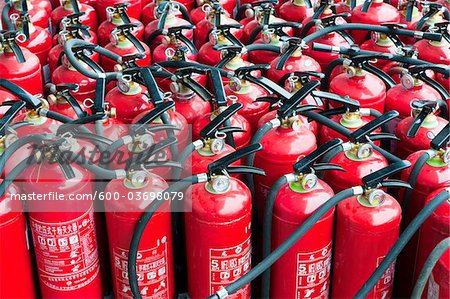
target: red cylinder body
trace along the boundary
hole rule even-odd
[[[94,8],[86,4],[80,4],[79,7],[80,12],[85,12],[85,15],[80,16],[80,20],[84,25],[89,26],[92,31],[96,32],[98,27],[98,23],[96,11]],[[51,20],[53,28],[53,32],[56,32],[57,26],[59,26],[61,19],[68,15],[75,13],[71,5],[67,5],[67,9],[65,6],[60,6],[54,9],[51,14]]]
[[[396,54],[397,52],[397,48],[393,42],[387,37],[383,38],[380,38],[380,40],[376,41],[372,38],[368,40],[361,44],[360,48],[364,50],[372,51],[376,52],[385,53]],[[373,64],[377,67],[381,68],[389,62],[389,61],[381,59],[377,59],[376,63]]]
[[[330,83],[329,90],[331,92],[343,96],[347,96],[358,101],[359,101],[361,108],[372,108],[382,113],[384,112],[385,107],[386,87],[383,81],[374,75],[363,70],[361,75],[357,75],[350,77],[345,73],[340,74],[333,78]],[[330,102],[330,107],[335,108],[339,106]]]
[[[27,49],[22,47],[21,49],[25,58],[25,63],[18,63],[14,54],[9,52],[0,53],[0,69],[1,77],[18,85],[27,91],[32,94],[43,94],[43,83],[42,70],[39,59],[36,55],[32,53]]]
[[[230,177],[230,190],[222,194],[214,194],[206,189],[208,183],[201,183],[193,185],[186,190],[186,208],[192,207],[192,212],[185,213],[186,247],[188,271],[188,289],[192,299],[205,298],[219,290],[223,285],[227,285],[236,280],[250,270],[251,264],[251,195],[247,186],[237,179]],[[233,294],[233,298],[245,299],[250,297],[250,284]]]
[[[350,17],[352,23],[360,23],[378,25],[384,23],[400,23],[400,15],[397,9],[389,4],[377,1],[374,1],[371,5],[367,12],[362,12],[362,5],[358,5],[352,12],[351,19]],[[353,30],[351,34],[356,43],[359,44],[363,43],[366,39],[367,31]]]
[[[230,122],[232,127],[237,127],[242,128],[246,132],[241,132],[233,133],[236,148],[239,149],[249,144],[251,137],[251,127],[249,123],[243,116],[237,114],[230,117]],[[200,138],[200,132],[215,116],[215,112],[205,114],[199,117],[195,121],[192,126],[192,140],[196,140]]]
[[[414,281],[416,281],[425,262],[431,252],[438,243],[450,236],[450,205],[449,201],[445,201],[431,214],[421,227],[419,236],[417,256],[414,273]],[[440,280],[443,278],[448,277],[448,273],[442,270],[449,268],[448,259],[445,255],[449,256],[447,251],[440,260],[434,269],[433,278],[430,278],[428,285],[431,285],[430,294],[436,293],[436,288],[438,294],[437,298],[443,298],[444,294],[449,294],[448,289],[448,285],[440,283],[438,288],[434,287],[438,279]],[[430,194],[425,201],[425,205],[429,203],[436,195],[448,188],[448,187],[438,189],[431,193]],[[427,290],[424,290],[424,294],[427,294]]]
[[[141,15],[141,10],[142,6],[141,4],[141,0],[125,0],[127,1],[119,0],[100,0],[96,1],[96,10],[98,14],[98,18],[99,22],[100,23],[106,20],[107,20],[106,9],[106,8],[111,6],[113,8],[114,4],[121,3],[127,3],[131,4],[127,7],[127,12],[128,16],[133,18],[139,20]]]
[[[196,94],[192,92],[193,93],[174,93],[173,98],[175,102],[175,108],[177,112],[184,116],[188,124],[193,124],[197,118],[205,114],[211,113],[211,107],[210,103],[205,101]]]
[[[315,135],[307,127],[301,126],[297,129],[279,127],[268,132],[261,140],[262,150],[256,153],[254,163],[255,167],[261,168],[266,172],[266,176],[255,176],[255,192],[258,205],[258,210],[262,213],[265,201],[272,185],[277,179],[286,174],[292,172],[292,165],[296,163],[301,156],[307,155],[316,149],[317,145]]]
[[[148,3],[143,6],[141,16],[141,20],[144,25],[146,25],[155,20],[156,19],[154,14],[155,4],[155,2],[157,6],[160,2],[161,1],[157,0],[155,1],[151,1],[151,3]],[[182,16],[182,14],[181,13],[175,14],[175,15],[181,18]],[[142,1],[144,2],[146,0]]]
[[[117,179],[110,182],[104,191],[116,196],[120,195],[120,200],[105,201],[106,215],[113,281],[115,298],[122,299],[132,297],[128,279],[128,256],[130,242],[135,228],[145,207],[150,203],[151,194],[156,196],[168,187],[167,183],[159,176],[150,173],[146,186],[128,187],[126,179]],[[174,287],[171,218],[169,202],[168,200],[153,216],[144,232],[138,249],[137,270],[140,291],[143,298],[174,298]],[[148,195],[148,201],[138,200],[139,196],[143,197],[144,193]]]
[[[329,293],[332,243],[334,215],[334,207],[320,219],[311,229],[272,266],[270,298],[327,298]],[[319,207],[334,195],[333,191],[325,182],[318,180],[317,185],[312,189],[307,191],[300,187],[296,186],[292,188],[288,185],[283,186],[277,195],[274,205],[272,239],[272,249],[276,248],[283,242]]]
[[[385,200],[380,206],[365,206],[355,197],[348,198],[339,204],[337,208],[336,232],[333,267],[332,298],[352,298],[364,283],[381,263],[387,253],[398,239],[401,219],[401,208],[395,198],[387,194]],[[393,262],[366,298],[390,298],[392,294],[395,266]]]
[[[175,50],[177,46],[176,44],[168,43],[166,44],[164,38],[162,44],[158,45],[152,52],[152,62],[155,63],[168,60],[170,58],[166,56],[168,53],[166,52],[169,48]],[[191,61],[197,61],[198,54],[194,54],[189,49],[188,52],[184,53],[186,60]]]
[[[36,26],[30,33],[30,39],[24,42],[18,42],[19,46],[27,48],[31,52],[35,54],[39,59],[40,63],[42,67],[46,66],[48,63],[48,58],[49,52],[52,47],[52,39],[50,34],[48,31]]]
[[[190,23],[182,18],[174,15],[170,13],[167,17],[164,27],[165,31],[172,27],[186,25],[190,25]],[[154,20],[145,26],[144,32],[144,36],[145,40],[148,40],[150,35],[157,30],[158,30],[158,26],[159,20]],[[163,35],[159,35],[152,39],[150,48],[153,50],[162,43]],[[193,40],[193,30],[184,29],[182,32],[183,35],[190,40]]]
[[[367,175],[388,166],[388,163],[385,157],[376,151],[374,151],[368,158],[361,160],[357,158],[354,154],[349,151],[345,152],[342,152],[336,155],[330,162],[331,163],[339,165],[346,170],[345,172],[333,170],[327,171],[325,172],[324,179],[333,189],[337,193],[348,188],[362,185],[362,178]]]
[[[128,41],[121,42],[117,45],[110,43],[104,47],[107,49],[117,54],[122,57],[123,56],[131,54],[135,54],[139,53],[138,49],[130,42]],[[145,51],[144,54],[146,55],[144,58],[136,60],[137,65],[141,67],[149,66],[151,63],[151,56],[149,47],[145,43],[141,43]],[[101,64],[103,68],[106,72],[110,72],[114,71],[114,66],[119,63],[115,61],[110,59],[105,56],[101,56]]]
[[[110,41],[110,37],[111,31],[115,29],[118,25],[123,25],[124,23],[121,18],[117,19],[114,19],[114,18],[110,21],[106,20],[102,22],[99,26],[97,31],[98,37],[99,45],[104,46],[106,46]],[[142,41],[144,36],[144,27],[142,23],[137,19],[133,18],[129,18],[132,24],[137,24],[138,26],[139,27],[135,27],[132,33],[138,40]]]
[[[228,83],[225,87],[225,92],[228,97],[233,96],[237,97],[235,101],[242,104],[243,108],[237,112],[239,114],[246,118],[249,123],[250,123],[252,135],[257,131],[258,127],[258,122],[262,116],[269,112],[270,104],[266,102],[256,102],[255,100],[261,97],[268,95],[267,91],[263,88],[255,84],[249,82],[247,83],[243,83],[241,90],[237,91],[233,91]]]
[[[441,42],[436,42],[425,40],[420,40],[413,45],[417,48],[419,55],[418,53],[418,58],[423,60],[437,64],[441,64],[448,65],[450,64],[450,52],[449,43],[443,39]]]
[[[279,7],[279,14],[281,18],[287,21],[298,22],[302,22],[305,18],[310,17],[314,14],[314,9],[312,8],[308,8],[305,2],[301,0],[295,0],[291,1],[287,1]]]
[[[448,121],[442,118],[437,116],[431,115],[432,120],[428,121],[426,120],[418,131],[416,137],[408,137],[407,133],[414,121],[414,119],[412,116],[404,119],[398,123],[395,133],[399,140],[396,149],[396,155],[402,159],[419,150],[429,149],[429,145],[431,140],[441,131],[448,122]]]
[[[329,63],[335,59],[339,58],[339,54],[316,51],[312,50],[312,42],[307,49],[303,50],[304,54],[309,56],[316,60],[319,63],[322,70],[325,71]],[[314,41],[315,42],[332,46],[336,46],[349,47],[349,45],[345,39],[340,35],[334,32],[332,32],[321,37]]]
[[[35,250],[41,290],[43,298],[101,298],[102,294],[98,249],[94,219],[93,202],[88,200],[78,201],[67,200],[59,202],[49,201],[29,201],[29,216]],[[44,161],[40,164],[34,164],[27,169],[23,192],[47,195],[50,190],[66,196],[77,194],[92,194],[93,190],[92,175],[80,166],[71,164],[75,177],[70,180],[66,180],[58,164]]]
[[[214,28],[214,24],[210,21],[208,17],[197,23],[195,30],[195,46],[200,50],[201,46],[208,42],[208,38],[210,31]],[[240,24],[232,18],[225,16],[227,15],[222,14],[220,24]],[[243,29],[238,29],[233,28],[230,31],[236,38],[240,40],[243,34]]]
[[[217,50],[215,50],[213,45],[209,42],[205,42],[201,47],[198,52],[198,59],[199,63],[205,64],[207,65],[214,66],[218,63],[219,63],[222,58],[221,51]]]
[[[260,22],[256,19],[253,19],[245,24],[244,23],[243,34],[241,38],[241,42],[245,44],[248,44],[248,40],[252,32],[259,26],[261,26]],[[271,15],[269,18],[269,24],[275,23],[286,22],[285,20],[274,16],[275,15]],[[293,32],[292,28],[288,27],[283,29],[284,32],[290,36],[292,36]],[[261,33],[260,32],[256,37],[257,40],[261,37]]]
[[[450,270],[450,260],[449,258],[450,254],[450,250],[447,250],[441,257],[438,261],[433,270],[428,281],[427,288],[427,294],[428,298],[448,298],[450,295],[450,291],[448,282],[450,278],[449,276]]]
[[[0,269],[0,298],[35,298],[33,275],[28,242],[25,214],[22,211],[22,202],[19,200],[11,200],[11,194],[21,194],[17,186],[11,185],[0,202],[0,255],[2,258],[2,266]],[[20,282],[20,287],[16,277],[10,273],[20,273],[21,277]]]
[[[248,53],[248,60],[255,64],[269,64],[279,56],[279,55],[280,54],[269,51],[252,51]],[[258,39],[253,42],[253,44],[266,44],[261,39]],[[276,46],[280,46],[282,42],[274,42],[270,44],[272,44]]]
[[[30,17],[30,21],[36,26],[38,26],[44,29],[51,28],[50,15],[52,11],[52,5],[50,1],[34,0],[27,1],[28,9],[28,13]],[[10,9],[8,15],[16,13],[20,15],[21,11],[21,2],[14,2],[15,5]],[[0,4],[0,9],[3,10],[4,5],[5,1]],[[7,28],[6,27],[2,20],[3,28]]]
[[[298,116],[303,125],[315,135],[317,136],[318,130],[318,126],[317,122],[313,121],[309,122],[308,121],[307,117],[300,115]],[[278,111],[274,110],[267,113],[260,118],[258,122],[257,127],[258,129],[266,123],[276,118],[277,112]]]
[[[306,55],[300,54],[300,56],[295,55],[295,54],[288,58],[285,63],[282,70],[277,70],[276,66],[278,62],[279,58],[278,58],[270,63],[271,68],[267,72],[267,77],[275,82],[279,82],[282,77],[288,73],[299,71],[299,72],[304,71],[310,71],[321,72],[321,68],[318,62],[312,58]]]

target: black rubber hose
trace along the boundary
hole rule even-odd
[[[346,137],[348,137],[352,132],[343,126],[324,116],[318,113],[316,113],[312,111],[308,111],[306,112],[302,112],[302,116],[303,115],[324,125],[341,134],[345,136]]]
[[[252,281],[261,274],[268,269],[302,237],[330,210],[340,202],[348,198],[362,193],[363,189],[360,187],[354,187],[342,191],[337,194],[318,208],[311,216],[307,218],[303,224],[286,240],[263,260],[247,273],[232,283],[223,289],[230,295],[234,293]],[[207,298],[210,299],[222,299],[215,293]]]
[[[284,185],[288,183],[286,176],[283,176],[276,181],[272,186],[266,200],[265,207],[263,222],[263,237],[262,258],[264,259],[271,253],[272,222],[273,206],[274,208],[275,199],[279,191]],[[270,292],[270,267],[262,274],[261,293],[261,298],[269,298]]]
[[[399,253],[400,253],[422,224],[441,204],[449,199],[449,191],[445,190],[441,192],[424,207],[411,222],[401,235],[397,241],[386,255],[381,263],[356,294],[353,298],[365,298],[371,291],[389,267],[395,260]]]
[[[313,27],[316,26],[317,22],[317,19],[313,20],[312,20],[306,23],[305,26],[303,26],[301,31],[299,35],[300,38],[304,38]]]
[[[268,51],[276,53],[281,53],[281,51],[280,47],[272,45],[264,44],[254,44],[246,46],[245,47],[247,53],[254,51]]]
[[[69,152],[68,153],[67,157],[70,162],[74,162],[81,166],[90,172],[95,174],[97,178],[101,178],[101,180],[112,180],[118,178],[118,172],[111,170],[103,168],[93,163],[88,159],[81,154],[77,154]],[[125,171],[122,171],[124,175],[125,175]],[[65,155],[65,152],[63,152],[63,155]]]
[[[414,287],[411,297],[413,299],[421,299],[426,283],[430,276],[433,269],[440,258],[450,247],[450,239],[448,236],[434,247],[433,251],[429,255],[423,266],[419,276]]]
[[[163,67],[164,68],[176,68],[193,67],[197,67],[203,69],[210,69],[219,70],[221,74],[222,77],[228,77],[232,76],[233,73],[228,71],[211,66],[198,63],[194,62],[184,61],[162,61],[160,62],[154,64],[154,65]]]
[[[179,144],[175,143],[170,146],[171,156],[172,154],[172,160],[177,161],[178,161],[178,155],[179,157],[178,150],[178,145]],[[163,113],[160,117],[164,125],[165,124],[171,124],[171,121],[169,116],[168,113]],[[167,130],[167,136],[171,138],[175,138],[176,140],[175,131],[173,130],[169,130],[171,129]]]
[[[106,166],[112,162],[112,158],[114,154],[118,149],[124,145],[125,145],[126,141],[127,140],[123,139],[127,137],[131,139],[132,137],[127,135],[115,141],[105,149],[101,156],[108,157],[109,161],[106,161],[109,163],[104,163],[106,162],[101,159],[100,164],[102,166]]]
[[[9,12],[11,8],[11,3],[8,1],[6,1],[5,5],[3,8],[1,16],[2,18],[3,24],[5,24],[7,28],[8,31],[12,31],[15,30],[14,26],[11,21],[9,16]]]
[[[323,77],[321,81],[321,85],[320,89],[323,91],[328,91],[329,89],[329,87],[331,75],[334,69],[338,66],[343,65],[344,59],[345,58],[336,58],[328,64],[327,69],[326,68],[324,79]]]
[[[145,209],[136,226],[130,243],[129,253],[128,260],[128,277],[131,290],[134,299],[142,299],[139,288],[136,269],[136,265],[138,250],[141,238],[147,226],[154,214],[165,202],[165,200],[153,200]],[[163,193],[178,192],[185,189],[190,185],[198,183],[198,176],[192,176],[179,181],[169,186]]]
[[[184,168],[184,164],[188,157],[194,152],[196,148],[194,143],[190,143],[181,153],[179,156],[178,162],[179,162],[182,167],[183,168],[175,168],[173,171],[173,179],[180,179],[182,172]]]
[[[402,207],[402,223],[401,227],[405,226],[406,217],[409,211],[412,198],[412,194],[417,183],[417,180],[423,168],[427,162],[431,157],[430,152],[426,151],[418,158],[411,171],[410,175],[407,182],[411,185],[412,189],[408,189],[405,191],[403,200],[401,205]]]
[[[12,170],[1,183],[0,186],[0,198],[3,198],[4,195],[10,186],[17,177],[31,165],[37,162],[35,156],[33,155],[23,160],[15,167]]]

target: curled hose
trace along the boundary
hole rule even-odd
[[[402,228],[405,223],[409,210],[412,198],[412,194],[417,183],[418,178],[423,168],[429,159],[430,160],[433,156],[430,151],[426,151],[418,158],[411,172],[409,177],[408,182],[411,185],[412,189],[406,189],[402,203]]]
[[[279,191],[284,185],[288,183],[287,177],[283,176],[276,181],[271,188],[266,201],[265,206],[264,218],[263,227],[263,239],[262,258],[264,259],[270,254],[271,248],[272,217],[275,200],[277,195]],[[270,292],[270,267],[262,274],[262,281],[261,298],[269,298]]]
[[[450,247],[450,238],[448,237],[439,243],[436,246],[430,254],[424,264],[416,283],[413,290],[411,297],[413,299],[421,299],[426,283],[428,280],[435,265],[440,258]]]
[[[449,199],[449,191],[445,190],[441,192],[424,207],[411,222],[401,235],[397,241],[389,251],[381,263],[366,282],[365,282],[361,288],[353,298],[365,298],[371,291],[389,267],[395,260],[398,255],[403,249],[422,224],[441,204]]]
[[[165,202],[165,200],[154,200],[147,206],[137,224],[134,231],[130,244],[128,260],[128,277],[131,290],[134,299],[142,299],[140,292],[137,278],[136,265],[138,250],[141,238],[147,225],[150,221],[154,214]],[[190,185],[198,183],[198,176],[193,176],[181,180],[173,184],[166,189],[163,193],[178,192],[185,189]]]
[[[6,191],[17,177],[26,169],[31,165],[37,162],[36,158],[33,154],[33,156],[26,158],[19,163],[6,177],[2,182],[0,185],[0,198],[4,198],[3,197],[6,192]]]
[[[244,275],[229,285],[219,291],[219,293],[225,295],[221,296],[217,293],[208,297],[208,299],[221,299],[236,292],[243,287],[252,281],[261,274],[268,269],[302,237],[330,210],[340,202],[352,196],[363,194],[363,188],[359,187],[354,187],[342,191],[337,194],[318,208],[310,217],[308,217],[302,225],[278,247],[273,251],[264,259],[252,269]]]

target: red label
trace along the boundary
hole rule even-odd
[[[373,296],[374,299],[381,299],[390,298],[391,296],[392,287],[394,275],[395,267],[395,263],[392,263],[380,279],[376,285],[374,289]],[[377,258],[377,267],[380,265],[384,258],[384,256]]]
[[[328,245],[319,250],[306,253],[297,253],[297,275],[296,279],[297,283],[296,290],[296,299],[307,298],[328,298],[329,288],[329,279],[331,264],[331,241]]]
[[[165,236],[157,242],[157,246],[149,249],[138,251],[137,260],[137,275],[142,298],[154,299],[161,298],[169,298],[169,278],[167,260],[168,255],[167,240]],[[117,285],[117,290],[116,290],[118,298],[133,298],[129,285],[128,276],[128,250],[116,247],[113,250],[115,269],[115,277]]]
[[[37,264],[40,274],[40,280],[49,288],[60,291],[68,291],[80,289],[91,283],[97,276],[99,272],[99,261],[98,257],[93,208],[91,207],[86,213],[79,217],[70,221],[58,223],[50,223],[42,222],[30,217],[30,221],[36,254]]]
[[[215,249],[210,249],[210,293],[212,294],[217,292],[217,291],[233,282],[242,276],[250,270],[251,260],[251,252],[250,254],[251,247],[250,236],[246,241],[236,246],[227,248]],[[227,297],[228,299],[246,298],[250,298],[250,285],[247,285],[235,293]]]

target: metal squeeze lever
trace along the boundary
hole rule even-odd
[[[126,12],[128,8],[131,4],[129,3],[118,3],[114,4],[111,11],[110,10],[111,15],[114,14],[118,14],[124,23],[127,24],[131,23],[131,21],[127,13]]]
[[[448,123],[433,139],[430,144],[431,148],[432,148],[438,151],[448,146],[448,144],[450,141],[450,124]]]
[[[124,69],[125,70],[133,68],[139,68],[139,67],[136,62],[137,60],[145,58],[146,55],[143,53],[136,53],[134,54],[128,54],[121,57],[118,61],[118,62]]]
[[[418,21],[416,25],[416,29],[422,30],[425,29],[424,26],[430,18],[439,13],[443,13],[447,15],[447,21],[449,12],[448,11],[441,3],[435,2],[425,1],[421,1],[423,2],[420,2],[422,6],[422,11],[426,11],[426,12],[419,21]]]
[[[409,67],[409,73],[423,81],[432,87],[441,95],[442,99],[446,99],[450,98],[449,92],[440,84],[435,80],[427,76],[426,70],[431,70],[434,72],[442,74],[444,78],[450,78],[450,67],[444,65],[434,64],[425,64],[423,65],[414,65]],[[448,107],[445,107],[444,116],[448,116]],[[441,101],[440,106],[447,106],[445,101]]]
[[[414,115],[415,113],[414,121],[409,129],[407,133],[407,136],[412,138],[416,136],[420,128],[427,117],[431,114],[435,113],[438,108],[438,103],[435,101],[419,100],[412,102],[411,107],[412,108]]]
[[[23,53],[16,41],[16,38],[19,38],[20,34],[16,31],[0,31],[0,42],[3,47],[4,48],[8,49],[13,52],[16,58],[17,62],[21,63],[25,63],[25,58]]]
[[[222,68],[229,62],[238,55],[239,55],[243,52],[244,48],[243,46],[237,45],[233,45],[217,46],[217,45],[212,48],[215,50],[220,50],[222,54],[222,58],[220,62],[216,64],[215,68]]]
[[[231,29],[242,29],[244,25],[240,24],[223,24],[216,27],[210,32],[209,39],[210,42],[213,46],[216,45],[220,34],[230,41],[232,45],[238,45],[242,47],[244,47],[244,46],[239,39],[238,39],[231,33]]]
[[[335,164],[327,163],[316,163],[320,158],[344,142],[340,139],[334,139],[322,145],[317,148],[317,149],[294,164],[293,168],[295,173],[299,174],[303,174],[310,173],[314,170],[318,171],[331,170],[335,170],[346,171],[340,166]]]
[[[428,29],[431,31],[436,32],[441,34],[443,38],[448,42],[446,43],[450,43],[450,34],[448,30],[447,29],[450,23],[450,21],[441,21],[443,22],[438,22],[433,24],[433,26]]]
[[[290,98],[283,102],[282,106],[277,110],[277,117],[280,119],[285,119],[291,117],[296,114],[307,111],[319,109],[317,106],[309,105],[299,106],[300,103],[314,90],[320,85],[320,82],[315,80],[305,84],[302,88],[293,94]]]
[[[329,100],[342,104],[343,106],[338,108],[330,109],[320,112],[320,114],[329,117],[333,115],[344,114],[342,113],[351,112],[358,112],[360,109],[360,103],[356,100],[354,100],[348,97],[344,97],[331,93],[316,90],[312,92],[311,96]]]
[[[317,29],[320,30],[327,27],[336,26],[336,20],[339,18],[348,18],[352,15],[349,13],[338,13],[340,14],[335,14],[325,17],[318,19],[313,19],[306,24],[302,29],[299,36],[303,39],[308,33],[312,27],[316,26]],[[354,44],[354,41],[352,37],[345,31],[337,31],[336,33],[342,36],[347,42],[350,45]]]
[[[133,45],[140,53],[144,53],[146,51],[145,50],[141,43],[132,33],[132,31],[139,25],[135,24],[130,24],[125,24],[117,26],[111,33],[112,41],[115,44],[117,44],[121,37],[120,38],[121,35],[130,41]]]
[[[90,27],[85,25],[81,23],[80,18],[81,16],[85,15],[85,12],[76,12],[74,13],[66,16],[60,20],[58,25],[56,27],[58,31],[61,30],[67,30],[67,27],[72,26],[79,26],[79,31],[80,29],[83,34],[83,35],[87,37],[91,37],[90,33],[88,31]]]
[[[386,179],[398,172],[411,166],[410,162],[406,160],[401,160],[390,165],[378,171],[372,173],[362,178],[362,181],[366,190],[382,188],[389,188],[396,187],[411,188],[410,184],[406,182],[400,180],[392,179]]]
[[[258,78],[252,75],[252,72],[258,71],[262,71],[270,69],[270,66],[267,64],[261,64],[257,65],[253,65],[245,66],[239,68],[234,71],[234,73],[230,79],[230,83],[232,83],[234,88],[238,91],[242,88],[242,84],[241,80],[246,80],[263,88],[272,93],[271,89],[266,87],[266,84],[262,83],[261,82]]]
[[[330,8],[334,14],[335,13],[336,13],[335,9],[335,5],[333,0],[321,0],[319,6],[320,7],[317,7],[312,17],[312,20],[316,20],[319,19],[322,14],[325,10],[326,8]]]
[[[79,90],[79,86],[76,84],[60,84],[56,85],[51,83],[45,84],[45,90],[49,97],[53,95],[55,98],[60,97],[69,103],[75,112],[79,119],[88,115],[88,113],[82,109],[78,102],[73,96],[70,92],[76,92]]]
[[[308,47],[304,41],[300,38],[294,37],[281,37],[280,40],[284,43],[282,49],[282,53],[280,57],[276,66],[277,71],[278,70],[282,70],[284,66],[284,65],[290,56],[298,49],[304,49],[308,48]]]
[[[20,111],[26,106],[26,103],[22,101],[6,101],[8,102],[3,102],[0,106],[10,106],[10,107],[6,112],[0,119],[0,137],[2,137],[6,135],[6,128]]]
[[[376,134],[368,135],[378,128],[382,126],[392,120],[399,116],[399,112],[395,111],[390,111],[371,121],[360,128],[351,133],[348,137],[353,144],[364,143],[368,142],[369,140],[384,139],[396,139],[395,135],[382,133],[380,134]]]
[[[193,66],[189,67],[181,68],[175,71],[175,78],[174,78],[176,82],[172,82],[170,86],[171,92],[175,93],[179,92],[180,88],[178,84],[182,84],[193,91],[198,95],[205,101],[210,102],[212,106],[214,96],[210,93],[208,89],[207,89],[192,78],[191,79],[191,74],[195,73],[198,74],[208,74],[209,70]]]
[[[181,42],[188,48],[191,53],[195,54],[199,53],[198,52],[195,46],[192,41],[182,34],[183,29],[184,30],[191,30],[195,29],[195,26],[191,24],[187,24],[179,26],[171,27],[167,30],[167,31],[163,29],[161,34],[165,34],[171,37],[172,37]]]
[[[296,89],[294,85],[297,83],[301,84],[299,85],[303,85],[306,83],[311,81],[312,77],[317,78],[319,78],[320,81],[322,79],[326,76],[322,73],[321,73],[313,71],[296,71],[294,72],[288,73],[283,76],[278,83],[280,85],[284,85],[289,84],[289,89],[291,92],[295,90]]]

